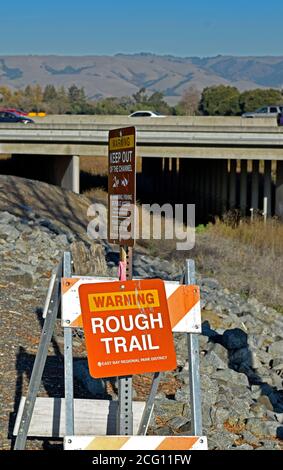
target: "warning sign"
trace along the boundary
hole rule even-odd
[[[161,280],[135,280],[137,281],[113,282],[90,284],[82,284],[79,288],[79,292],[90,374],[95,378],[136,374],[141,373],[171,370],[176,367],[176,358],[164,284]]]
[[[135,210],[136,186],[136,161],[135,156],[136,136],[134,127],[129,127],[109,131],[108,175],[108,241],[111,243],[121,244],[130,246],[134,246]]]

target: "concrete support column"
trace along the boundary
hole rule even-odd
[[[217,160],[214,159],[213,161],[212,159],[211,174],[211,215],[214,217],[216,213],[216,200],[217,180]]]
[[[160,201],[159,200],[160,196],[160,192],[162,185],[161,176],[162,178],[162,167],[163,161],[161,157],[155,157],[154,160],[151,170],[153,173],[153,182],[152,187],[151,187],[149,192],[154,195],[154,199],[153,197],[154,202]],[[150,162],[152,161],[150,158],[146,159]]]
[[[178,183],[177,164],[177,158],[172,158],[171,161],[171,171],[170,184],[172,192],[172,196],[173,202],[177,202],[176,201],[178,197]]]
[[[243,216],[245,216],[247,212],[247,160],[241,160],[241,165],[240,186],[240,209]]]
[[[148,175],[152,174],[152,167],[154,163],[153,164],[153,160],[155,160],[155,158],[151,158],[143,157],[142,160],[142,172],[144,175]]]
[[[271,205],[272,191],[272,186],[271,167],[271,163],[273,163],[269,160],[265,160],[264,165],[264,195],[267,199],[267,216],[271,216],[271,211],[272,203]]]
[[[231,209],[231,210],[236,208],[236,174],[237,160],[232,159],[234,160],[230,160],[230,164],[229,183],[229,209]]]
[[[251,195],[251,208],[255,209],[256,211],[259,207],[259,161],[255,159],[252,163],[252,174]]]
[[[226,212],[227,208],[227,204],[228,184],[228,180],[227,175],[228,169],[227,167],[228,163],[226,159],[223,161],[221,161],[222,166],[221,171],[222,172],[221,179],[222,190],[221,193],[221,215],[222,215]]]
[[[168,193],[170,193],[170,187],[169,189],[170,181],[170,158],[164,158],[163,180],[163,184],[162,199],[167,201]]]
[[[215,197],[216,195],[216,213],[217,215],[221,215],[222,205],[222,162],[221,160],[217,160],[215,161],[216,171],[216,192]]]
[[[279,217],[283,219],[283,160],[277,162],[276,185],[275,206],[275,214]]]
[[[61,156],[57,156],[51,157],[55,160],[54,163],[54,174],[55,184],[59,185],[63,188],[71,190],[74,192],[79,194],[80,190],[80,171],[79,156],[65,156],[59,155]]]
[[[179,161],[179,179],[178,177],[179,187],[178,194],[179,194],[178,198],[180,203],[182,203],[186,202],[185,193],[185,189],[188,185],[189,175],[189,159],[184,158],[180,158]]]
[[[200,202],[200,221],[203,221],[203,219],[205,215],[205,199],[206,181],[205,183],[206,175],[206,162],[199,161],[198,170],[200,178],[199,196]]]
[[[207,160],[208,177],[207,178],[207,209],[209,220],[210,220],[213,214],[213,171],[214,161],[212,160]]]

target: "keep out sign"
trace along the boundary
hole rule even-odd
[[[176,367],[176,358],[164,284],[162,280],[138,280],[88,284],[84,284],[79,287],[79,292],[86,343],[90,375],[96,378],[137,374],[141,373],[171,370]]]

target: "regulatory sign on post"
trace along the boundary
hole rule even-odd
[[[108,242],[116,244],[134,246],[135,210],[136,186],[136,157],[135,153],[136,139],[135,127],[129,127],[109,131],[108,173]]]
[[[121,376],[151,372],[170,370],[176,368],[176,358],[164,284],[162,280],[135,280],[137,281],[113,282],[90,284],[82,284],[79,288],[79,292],[86,343],[90,375],[96,378],[115,376]]]

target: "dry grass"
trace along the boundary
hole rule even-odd
[[[265,226],[262,220],[258,220],[253,223],[242,221],[239,226],[232,228],[221,222],[208,226],[206,230],[196,236],[196,245],[190,256],[195,257],[199,270],[206,275],[215,276],[223,286],[247,296],[255,296],[258,300],[283,312],[283,224],[278,221],[270,219]]]
[[[283,256],[283,224],[275,219],[266,220],[268,221],[265,225],[261,219],[258,219],[253,222],[241,220],[239,225],[234,228],[218,220],[212,228],[215,235],[219,235],[221,237],[230,238],[251,247],[265,255],[269,254],[272,256],[276,255]]]
[[[152,255],[162,257],[169,260],[183,268],[185,258],[193,258],[196,262],[197,269],[202,275],[215,277],[222,286],[239,293],[246,297],[255,296],[258,300],[283,312],[283,224],[277,220],[270,218],[265,226],[262,219],[257,219],[252,223],[243,220],[234,228],[229,225],[218,220],[215,224],[210,224],[205,228],[196,228],[196,245],[191,251],[176,251],[176,240],[165,240],[163,235],[162,240],[139,240],[138,245]],[[107,194],[104,190],[97,188],[84,193],[90,199],[107,205]],[[139,205],[139,222],[141,223],[145,212]],[[162,222],[163,230],[165,222],[163,217]]]
[[[84,172],[91,174],[89,175],[107,176],[108,174],[108,161],[107,157],[81,157],[80,160],[80,170]]]

